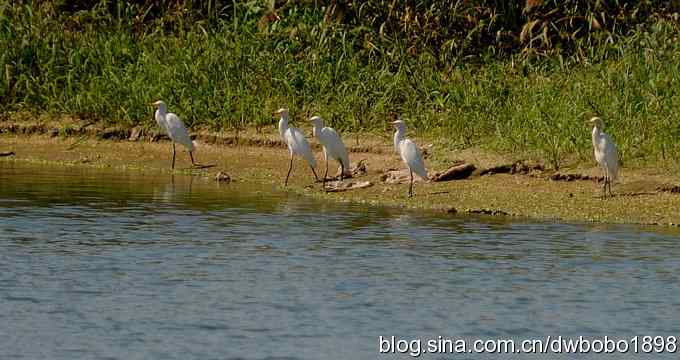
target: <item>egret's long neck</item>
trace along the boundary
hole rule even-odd
[[[312,132],[314,137],[318,137],[321,131],[322,127],[322,126],[314,122]]]
[[[279,132],[282,139],[284,138],[285,131],[289,128],[288,123],[288,119],[287,115],[283,115],[282,113],[279,123]]]
[[[596,143],[601,136],[602,134],[602,129],[597,125],[596,124],[593,128],[592,135],[592,140],[594,144]]]
[[[399,153],[399,144],[404,137],[404,130],[402,127],[398,127],[394,134],[394,148],[395,152]]]
[[[166,108],[165,104],[160,104],[158,108],[155,113],[155,119],[160,126],[164,128],[164,121],[166,113]]]

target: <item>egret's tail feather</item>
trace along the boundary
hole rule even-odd
[[[347,170],[350,169],[350,162],[348,157],[346,156],[341,159],[342,166]]]
[[[341,165],[341,170],[344,166],[344,175],[348,175],[351,176],[352,174],[352,172],[348,156],[342,156],[338,159],[342,166]]]
[[[613,183],[618,177],[618,169],[610,169],[607,171],[608,177]]]
[[[413,170],[420,178],[426,181],[429,181],[428,173],[424,167],[421,167],[423,168],[413,169]]]
[[[613,182],[614,181],[618,178],[618,163],[603,162],[602,167],[604,174],[609,180]]]

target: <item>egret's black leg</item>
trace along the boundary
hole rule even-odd
[[[313,168],[310,164],[310,169],[311,169],[313,173],[315,178],[315,182],[319,182],[319,179],[315,171],[314,166]]]
[[[325,172],[323,176],[323,185],[322,185],[325,190],[326,179],[327,181],[328,167],[329,167],[328,163],[328,159],[326,158],[325,164],[326,162]]]
[[[409,169],[410,175],[410,182],[409,193],[408,197],[410,198],[413,197],[413,174],[411,169]]]
[[[192,165],[192,166],[196,166],[193,156],[192,152],[190,151],[189,153]]]
[[[293,166],[293,155],[291,154],[290,162],[288,171],[284,185],[284,187],[286,187],[288,183],[289,177],[291,173]]]
[[[173,150],[172,167],[173,170],[175,166],[176,150],[174,141],[172,142]]]

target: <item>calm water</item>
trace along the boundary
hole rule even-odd
[[[591,336],[680,335],[680,236],[668,230],[621,226],[515,222],[409,213],[355,205],[327,205],[242,184],[221,185],[199,178],[122,173],[110,171],[28,166],[0,160],[0,359],[378,359],[411,358],[407,355],[378,355],[378,336],[396,336],[403,339],[456,338],[527,338],[561,335],[565,337]],[[508,358],[501,355],[448,355],[423,355],[423,359]],[[530,358],[575,358],[570,356],[543,355]],[[640,354],[605,358],[643,358]],[[593,354],[578,358],[603,358]]]

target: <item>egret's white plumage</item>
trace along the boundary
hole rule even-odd
[[[324,183],[325,183],[328,171],[328,164],[329,158],[333,159],[339,162],[341,167],[341,171],[340,175],[341,181],[350,169],[350,164],[347,150],[338,133],[332,128],[324,126],[321,117],[315,116],[309,119],[313,126],[313,134],[323,146],[324,155],[324,159],[326,163],[326,169],[323,178]]]
[[[290,155],[290,163],[284,186],[287,186],[288,181],[292,168],[294,155],[297,155],[305,159],[308,163],[317,181],[318,177],[314,169],[316,166],[316,160],[309,144],[300,130],[293,127],[289,127],[288,122],[288,109],[283,108],[274,113],[280,115],[280,118],[278,127],[281,138],[287,144]]]
[[[155,120],[163,130],[165,130],[168,136],[172,140],[173,146],[173,154],[172,167],[174,170],[175,158],[176,154],[175,147],[175,143],[179,143],[184,146],[185,146],[189,153],[191,159],[192,165],[195,165],[193,154],[196,144],[190,137],[188,132],[180,118],[176,114],[167,112],[167,106],[165,102],[161,100],[159,100],[151,104],[158,108],[155,113]]]
[[[592,138],[595,159],[603,171],[605,179],[603,191],[605,198],[607,193],[607,186],[609,189],[609,194],[613,195],[611,191],[611,183],[618,178],[618,169],[619,167],[617,147],[612,138],[603,131],[604,125],[603,121],[598,117],[593,117],[589,122],[593,125]]]
[[[396,129],[394,136],[394,144],[395,150],[399,155],[409,170],[410,178],[409,197],[413,197],[413,173],[415,173],[424,180],[428,180],[428,177],[423,158],[416,144],[408,138],[405,138],[406,125],[401,119],[396,121],[392,122]]]

